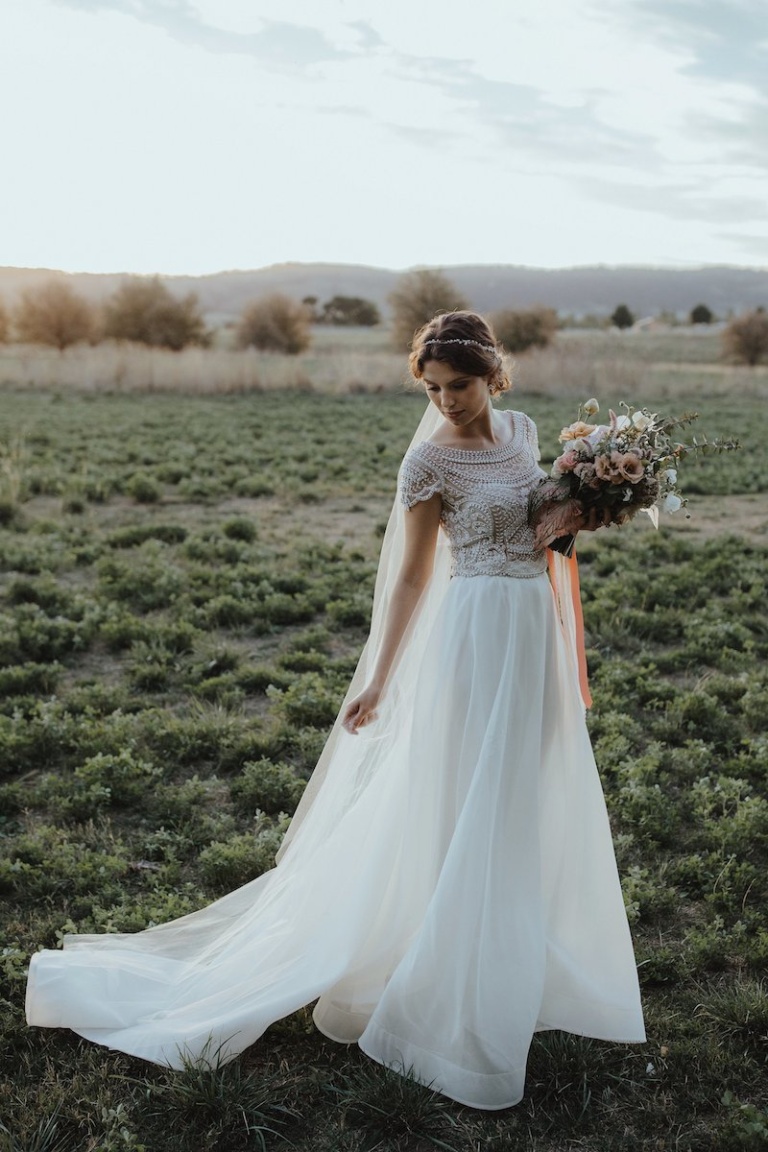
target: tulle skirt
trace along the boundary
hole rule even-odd
[[[545,574],[531,579],[484,576],[452,579],[423,642],[409,647],[398,666],[379,720],[357,736],[341,735],[322,788],[278,867],[197,913],[141,933],[66,937],[63,951],[40,951],[32,959],[26,1000],[31,1025],[69,1027],[90,1040],[175,1068],[187,1057],[230,1059],[255,1041],[272,1022],[315,1000],[315,1023],[329,1038],[358,1044],[374,1060],[412,1074],[460,1103],[491,1110],[513,1105],[522,1095],[527,1054],[534,1031],[554,1028],[619,1042],[645,1040],[636,971],[602,792],[584,720],[583,708]]]

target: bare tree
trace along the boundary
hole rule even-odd
[[[49,280],[38,287],[24,292],[14,314],[14,326],[17,339],[25,343],[44,344],[53,346],[61,350],[73,344],[92,339],[96,329],[94,309],[85,299],[78,295],[65,280]]]
[[[127,280],[106,303],[104,329],[106,337],[142,343],[151,346],[164,347],[176,351],[192,344],[207,346],[210,341],[196,295],[190,294],[182,298],[175,297],[158,277],[144,278],[137,277]]]
[[[757,365],[768,353],[768,315],[764,308],[760,307],[733,319],[724,330],[722,336],[725,350],[727,354],[751,366]]]
[[[237,340],[240,347],[251,347],[297,355],[309,346],[311,314],[307,306],[292,298],[279,293],[274,293],[251,302],[243,310],[237,330]]]
[[[449,278],[439,272],[427,269],[414,271],[403,276],[389,297],[393,312],[392,336],[397,349],[408,349],[416,331],[437,314],[469,308],[469,304]]]
[[[549,345],[558,327],[557,313],[552,309],[542,306],[536,306],[525,310],[516,310],[506,309],[493,313],[491,317],[492,324],[497,337],[508,352],[515,354],[521,353],[532,347],[545,347]]]

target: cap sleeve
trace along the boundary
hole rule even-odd
[[[409,451],[404,458],[400,470],[398,480],[398,491],[401,502],[408,510],[418,503],[427,500],[436,494],[442,493],[443,487],[442,477],[433,466],[422,458],[417,446]]]

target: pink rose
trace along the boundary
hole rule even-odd
[[[615,461],[615,457],[623,455],[613,451],[609,457],[605,456],[596,456],[594,463],[596,474],[600,480],[616,484],[621,483],[624,477],[621,471],[617,466]]]
[[[573,471],[576,466],[579,462],[579,458],[578,453],[570,449],[562,453],[559,459],[561,472],[568,472]]]
[[[644,468],[641,460],[639,456],[631,451],[615,461],[621,473],[623,478],[633,484],[637,484],[644,477]],[[612,459],[621,455],[617,453],[612,453]]]

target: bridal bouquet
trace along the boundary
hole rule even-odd
[[[625,523],[641,510],[646,511],[657,528],[659,510],[674,513],[687,503],[678,490],[678,463],[686,454],[702,451],[722,451],[739,447],[737,442],[693,438],[689,443],[676,440],[672,432],[698,419],[698,413],[685,413],[679,417],[671,418],[622,403],[623,415],[609,411],[610,423],[599,425],[587,421],[599,412],[597,400],[591,399],[579,407],[576,421],[562,430],[559,438],[564,450],[554,463],[549,477],[530,495],[529,520],[536,530],[536,542],[539,547],[547,546],[571,556],[577,529],[584,526],[584,516],[601,525]]]

